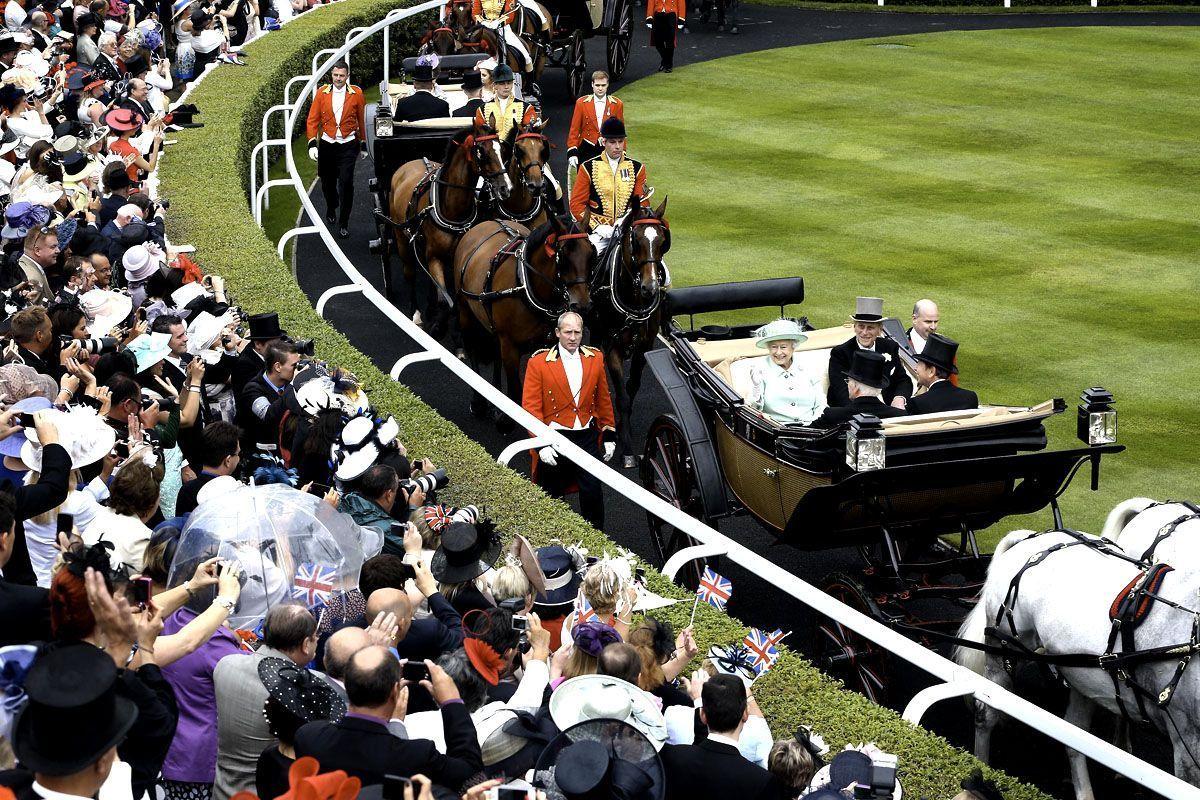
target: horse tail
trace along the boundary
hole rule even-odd
[[[1103,538],[1116,542],[1126,526],[1131,522],[1133,518],[1157,502],[1149,498],[1135,497],[1119,503],[1108,515],[1101,534]]]

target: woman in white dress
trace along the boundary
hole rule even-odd
[[[193,46],[193,30],[190,18],[191,0],[175,0],[173,7],[174,32],[176,39],[175,70],[176,77],[181,81],[190,81],[194,74],[195,54]]]
[[[826,406],[826,393],[822,385],[822,373],[804,368],[795,362],[794,355],[797,346],[808,339],[799,324],[789,319],[780,319],[765,325],[756,332],[758,348],[769,349],[769,354],[757,360],[750,371],[752,388],[748,403],[768,417],[782,424],[807,424],[820,415]]]

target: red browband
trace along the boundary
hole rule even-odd
[[[571,233],[561,234],[552,233],[547,238],[544,245],[547,256],[551,258],[555,258],[555,244],[566,240],[575,239],[587,238],[588,235],[584,233]]]

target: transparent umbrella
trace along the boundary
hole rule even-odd
[[[262,486],[237,486],[202,503],[191,514],[182,534],[167,584],[173,587],[190,578],[198,563],[214,556],[238,562],[244,570],[240,599],[229,620],[231,627],[255,632],[271,606],[289,602],[301,603],[317,614],[346,592],[357,588],[362,563],[382,550],[382,537],[376,530],[359,526],[350,517],[331,508],[322,499],[279,483]]]

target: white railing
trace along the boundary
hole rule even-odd
[[[305,82],[297,97],[268,111],[285,114],[284,138],[266,140],[255,147],[254,156],[269,146],[282,146],[289,178],[267,181],[264,166],[262,187],[251,197],[256,220],[260,218],[262,201],[271,186],[291,184],[312,224],[285,232],[280,244],[296,236],[318,233],[349,282],[326,290],[317,301],[316,310],[322,317],[330,300],[342,294],[361,294],[419,347],[417,352],[398,358],[389,373],[397,381],[404,369],[418,362],[437,362],[515,423],[532,433],[532,437],[510,444],[498,459],[503,465],[522,450],[550,446],[561,456],[594,474],[615,492],[700,542],[671,556],[662,571],[670,579],[690,559],[719,555],[735,563],[822,614],[837,621],[895,655],[937,677],[941,682],[916,693],[902,715],[915,725],[932,704],[949,698],[971,696],[1152,790],[1174,800],[1200,800],[1199,789],[1039,707],[840,602],[766,558],[686,514],[591,456],[537,419],[480,376],[399,311],[359,271],[344,254],[308,194],[296,166],[293,144],[299,111],[316,90],[320,78],[339,60],[360,44],[382,31],[386,49],[390,25],[440,6],[443,0],[431,0],[412,7],[394,10],[376,24],[348,33],[342,47],[330,51],[310,75],[293,78],[287,85],[288,93],[294,83]],[[251,156],[251,187],[258,186],[258,161]]]

